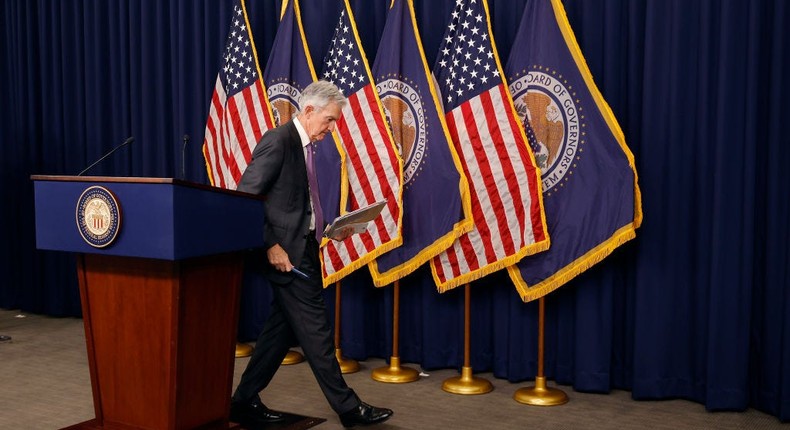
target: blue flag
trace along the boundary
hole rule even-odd
[[[454,149],[443,117],[437,109],[438,102],[416,26],[411,0],[395,0],[389,12],[372,71],[393,137],[403,160],[403,195],[404,209],[402,230],[403,242],[401,246],[381,256],[369,265],[375,285],[382,286],[404,277],[447,248],[462,234],[470,230],[473,225],[468,185],[457,154]]]
[[[282,17],[275,38],[268,61],[264,70],[264,80],[266,84],[269,101],[272,106],[276,125],[284,124],[297,115],[298,111],[298,105],[299,97],[304,88],[316,80],[303,34],[299,12],[298,0],[286,0]]]
[[[621,129],[594,82],[571,29],[560,0],[528,0],[505,71],[516,109],[523,121],[530,144],[541,171],[545,213],[552,244],[549,251],[526,257],[507,269],[524,302],[539,298],[559,287],[601,260],[623,243],[633,238],[642,218],[641,202],[633,156],[627,146]]]
[[[286,0],[283,6],[284,10],[264,73],[264,80],[266,84],[268,97],[274,113],[274,118],[277,125],[284,124],[293,118],[299,111],[299,99],[303,90],[317,79],[305,38],[301,20],[298,0]],[[332,219],[338,215],[341,190],[341,158],[334,135],[330,134],[316,144],[315,154],[316,172],[320,185],[320,200],[325,219]],[[332,283],[325,281],[325,286]]]

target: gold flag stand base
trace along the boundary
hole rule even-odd
[[[519,403],[536,406],[553,406],[565,404],[569,401],[568,395],[561,390],[554,388],[550,388],[546,386],[546,379],[544,375],[544,337],[545,315],[545,296],[539,298],[538,335],[538,371],[535,380],[535,386],[530,388],[523,388],[519,389],[514,393],[513,398]]]
[[[419,379],[419,373],[417,370],[407,367],[400,367],[400,357],[394,356],[390,358],[390,365],[372,370],[371,378],[379,382],[392,383],[406,383],[415,381]]]
[[[235,358],[241,358],[250,356],[252,353],[253,349],[254,348],[249,345],[244,343],[236,343],[235,354]]]
[[[567,395],[561,390],[554,388],[546,387],[546,377],[536,377],[535,383],[535,387],[523,388],[519,389],[515,392],[513,397],[517,402],[529,405],[538,406],[552,406],[561,405],[567,403],[569,399]]]
[[[291,365],[300,363],[304,361],[304,357],[299,351],[289,350],[282,362],[283,365]]]
[[[337,347],[335,355],[341,370],[341,373],[344,374],[354,373],[360,370],[360,365],[356,360],[344,358],[342,354],[342,349]]]
[[[389,383],[407,383],[415,381],[419,379],[419,372],[412,368],[400,366],[399,347],[399,304],[400,290],[399,281],[395,281],[393,289],[393,338],[392,355],[390,359],[390,365],[372,370],[371,375],[372,379],[380,382]]]
[[[443,382],[442,389],[447,392],[455,394],[470,395],[484,394],[493,390],[493,385],[486,379],[474,377],[471,365],[471,292],[470,284],[465,284],[464,313],[464,363],[460,377],[449,378]]]
[[[450,378],[444,381],[442,388],[444,391],[455,394],[470,395],[484,394],[492,391],[493,389],[491,382],[485,379],[474,377],[472,373],[472,368],[464,365],[462,368],[461,376]]]

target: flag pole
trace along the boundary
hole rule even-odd
[[[400,288],[399,281],[395,281],[393,289],[393,336],[392,355],[390,359],[390,365],[372,370],[371,378],[379,382],[392,383],[405,383],[412,382],[419,379],[419,372],[412,368],[400,366],[399,347],[399,304]]]
[[[546,387],[546,379],[544,375],[544,331],[545,309],[545,296],[539,298],[538,344],[538,369],[534,387],[524,388],[518,389],[514,394],[514,400],[520,403],[536,406],[548,406],[561,405],[568,402],[568,396],[561,390],[554,388]]]
[[[471,288],[469,282],[465,286],[465,304],[464,327],[464,363],[461,376],[450,378],[444,381],[442,388],[445,392],[464,395],[484,394],[493,390],[493,385],[487,380],[482,378],[474,377],[470,363],[471,335],[471,326],[470,322],[471,318]]]
[[[344,374],[357,372],[360,368],[359,364],[356,360],[344,358],[342,354],[340,329],[341,323],[341,285],[340,281],[335,282],[336,288],[335,313],[335,354],[342,373]]]

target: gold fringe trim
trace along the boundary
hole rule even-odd
[[[206,168],[209,181],[212,186],[216,186],[211,168],[209,161],[208,149],[206,143],[204,143],[202,147],[202,152],[204,157],[204,161]]]
[[[400,235],[390,241],[378,246],[372,251],[359,258],[358,260],[353,261],[338,271],[328,275],[323,280],[323,287],[325,288],[339,281],[346,276],[361,267],[367,264],[379,256],[401,245],[402,243],[402,238]],[[323,251],[320,256],[323,274],[324,260]]]
[[[610,107],[603,97],[596,85],[570,25],[563,6],[561,0],[551,0],[556,20],[568,48],[599,110],[627,158],[634,175],[634,228],[641,226],[643,216],[641,200],[641,191],[638,185],[638,176],[633,155],[625,142],[624,134]]]
[[[517,265],[508,267],[508,273],[523,301],[528,302],[542,297],[558,288],[601,261],[621,245],[635,237],[635,223],[630,223],[619,229],[608,239],[589,251],[581,257],[562,268],[546,279],[531,287],[525,282]]]
[[[289,0],[284,0],[281,6],[280,17],[280,21],[281,21],[286,11]]]
[[[449,248],[460,236],[470,231],[474,226],[473,220],[469,218],[455,224],[454,229],[425,248],[412,258],[389,270],[382,273],[378,271],[378,265],[376,261],[372,261],[368,266],[372,276],[375,287],[383,287],[396,281],[410,274],[437,255]]]
[[[489,274],[514,264],[526,256],[547,250],[550,246],[550,240],[547,234],[544,241],[534,243],[523,248],[517,253],[482,267],[474,271],[463,274],[460,276],[449,280],[444,283],[440,282],[435,265],[431,261],[431,271],[438,290],[441,294],[454,288],[479,279]]]

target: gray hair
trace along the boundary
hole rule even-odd
[[[319,80],[308,85],[302,93],[299,100],[300,112],[304,111],[305,107],[309,105],[313,106],[318,110],[322,109],[332,102],[337,103],[342,110],[347,102],[345,97],[340,89],[332,83],[324,80]]]

